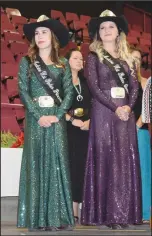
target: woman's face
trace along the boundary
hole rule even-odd
[[[82,52],[77,51],[73,51],[69,59],[69,63],[71,68],[71,70],[80,71],[83,67],[83,57],[81,53]]]
[[[137,68],[139,68],[141,65],[141,53],[138,51],[134,51],[133,50],[132,55],[135,59]]]
[[[111,42],[115,41],[117,37],[119,34],[118,29],[115,23],[110,21],[105,22],[101,23],[99,29],[99,33],[100,37],[103,42]]]
[[[38,48],[40,49],[44,49],[50,47],[51,47],[51,32],[49,28],[43,27],[38,27],[37,29],[36,27],[35,34],[35,42]]]

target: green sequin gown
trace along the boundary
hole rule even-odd
[[[39,227],[52,226],[59,227],[65,225],[74,225],[73,210],[72,206],[71,191],[69,169],[66,123],[64,114],[71,107],[73,96],[73,89],[71,71],[68,62],[63,58],[65,65],[65,71],[64,75],[60,72],[64,69],[51,65],[47,66],[56,76],[58,80],[64,96],[62,103],[59,107],[55,106],[50,108],[40,108],[37,102],[33,102],[33,98],[48,95],[44,88],[33,73],[30,80],[27,76],[28,72],[28,63],[27,58],[23,57],[20,64],[18,80],[20,97],[26,109],[25,122],[25,140],[22,159],[20,179],[18,207],[17,227],[37,228]],[[39,126],[38,121],[42,115],[55,115],[59,118],[59,122],[47,128],[41,127]]]

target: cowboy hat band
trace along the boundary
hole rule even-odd
[[[25,35],[29,41],[32,41],[32,39],[35,35],[35,32],[36,28],[40,27],[44,27],[48,28],[55,34],[59,41],[60,47],[62,48],[66,46],[68,44],[69,40],[69,33],[65,26],[58,20],[53,19],[49,19],[47,16],[43,15],[37,19],[37,22],[26,24],[23,27],[23,31]]]
[[[102,12],[99,17],[94,18],[93,17],[90,21],[88,25],[88,29],[89,33],[91,39],[93,39],[95,35],[99,29],[100,24],[107,21],[111,21],[115,23],[117,25],[119,32],[124,32],[127,36],[128,32],[128,23],[125,17],[123,16],[121,16],[117,17],[113,12],[109,10],[106,10]]]

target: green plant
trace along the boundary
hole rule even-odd
[[[18,137],[19,136],[13,135],[10,131],[4,132],[6,131],[2,132],[1,130],[1,147],[4,148],[9,148],[17,141]]]

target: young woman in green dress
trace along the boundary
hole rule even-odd
[[[68,61],[65,58],[59,59],[59,46],[63,47],[68,43],[69,37],[67,29],[57,20],[50,19],[43,15],[34,23],[24,25],[24,34],[31,43],[27,56],[22,58],[20,64],[18,81],[20,97],[25,107],[25,140],[21,168],[18,207],[17,228],[27,227],[30,231],[45,230],[58,230],[71,229],[74,224],[71,193],[68,157],[67,136],[65,114],[72,104],[73,94],[73,88],[71,72]]]

